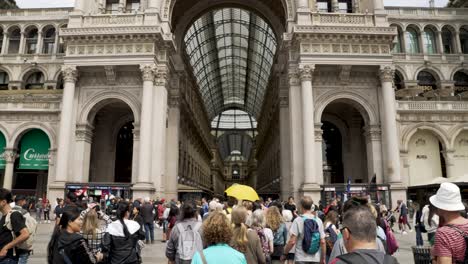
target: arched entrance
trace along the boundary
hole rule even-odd
[[[133,136],[133,128],[134,117],[131,109],[125,102],[118,100],[110,99],[101,105],[101,109],[96,109],[92,118],[92,126],[94,127],[91,144],[91,157],[89,173],[89,182],[119,183],[131,183],[132,179]]]
[[[346,100],[336,100],[325,107],[321,118],[323,135],[322,148],[324,184],[330,184],[345,183],[349,180],[353,183],[367,183],[369,179],[367,164],[367,156],[366,137],[364,131],[366,124],[365,119],[355,105]]]
[[[12,188],[14,192],[37,197],[46,197],[47,185],[48,179],[49,159],[50,141],[46,133],[39,129],[32,129],[25,132],[18,141],[17,150],[18,155],[14,164],[13,183]]]

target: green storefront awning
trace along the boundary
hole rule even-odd
[[[4,135],[0,132],[0,169],[4,169],[6,164],[4,153],[4,150],[6,146],[6,140]]]
[[[35,129],[26,133],[21,140],[20,144],[20,148],[21,152],[20,154],[19,169],[40,170],[47,170],[49,163],[49,154],[50,142],[47,135],[43,131]]]

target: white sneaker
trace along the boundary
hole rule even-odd
[[[403,230],[402,235],[404,235],[408,234],[405,230],[404,232]]]
[[[409,229],[410,234],[412,231],[413,233],[413,229]]]

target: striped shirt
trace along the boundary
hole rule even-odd
[[[445,257],[452,257],[452,263],[460,262],[464,260],[465,252],[467,245],[465,245],[465,240],[463,236],[459,232],[453,228],[447,226],[443,226],[438,229],[435,236],[435,241],[434,246],[432,250],[432,255],[436,257],[436,256]],[[453,225],[464,231],[467,236],[468,234],[468,223],[460,225]]]

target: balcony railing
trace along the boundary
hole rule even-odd
[[[68,14],[74,9],[72,8],[43,8],[39,9],[18,9],[0,10],[0,20],[2,16],[3,17],[9,17],[18,16],[22,17],[29,16],[68,16]]]
[[[468,101],[461,101],[457,102],[449,101],[397,101],[397,110],[400,111],[468,111]]]
[[[374,20],[373,15],[366,14],[336,13],[312,13],[312,20],[314,25],[342,25],[365,26],[374,26]]]
[[[422,17],[420,16],[426,17],[431,16],[429,17],[438,16],[451,16],[449,17],[457,16],[468,17],[468,9],[458,8],[435,8],[413,7],[385,7],[385,12],[390,16],[415,16]]]
[[[140,14],[119,14],[117,15],[113,14],[102,14],[89,16],[84,17],[84,25],[87,27],[96,27],[116,25],[134,25],[132,26],[144,25],[144,15]]]

